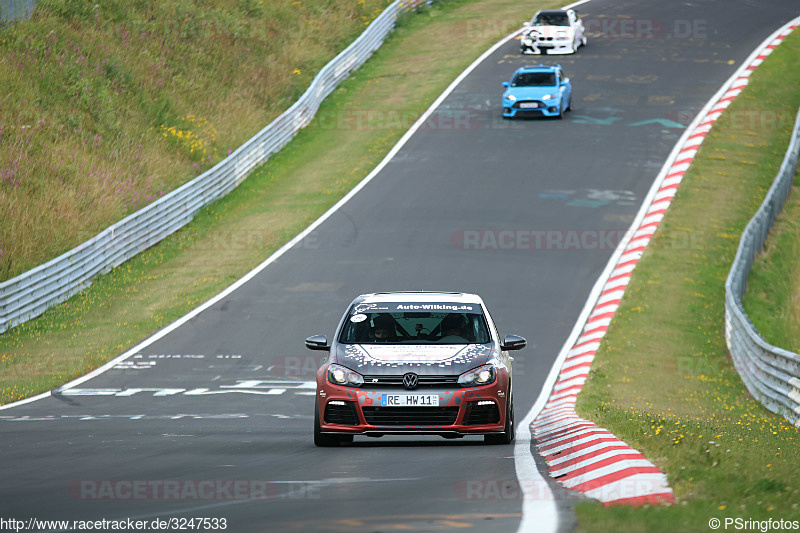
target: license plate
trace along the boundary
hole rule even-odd
[[[523,102],[518,105],[522,109],[537,108],[539,107],[539,103],[535,102]]]
[[[421,394],[383,394],[381,397],[381,407],[406,407],[417,406],[422,407],[439,406],[439,398],[438,394],[425,395]]]

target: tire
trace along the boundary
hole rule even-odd
[[[563,102],[559,104],[559,109],[558,114],[555,118],[559,120],[563,119],[564,112],[563,103]]]
[[[510,394],[506,412],[506,420],[503,433],[484,436],[484,443],[492,445],[506,445],[512,443],[515,437],[514,409],[513,406],[513,394]]]
[[[570,93],[570,98],[568,102],[568,104],[565,110],[567,112],[571,112],[572,110],[571,103],[572,99],[572,95]]]
[[[353,435],[348,435],[340,436],[336,435],[322,434],[320,426],[320,419],[318,403],[315,397],[314,435],[314,444],[319,447],[332,447],[340,445],[341,443],[352,442],[353,440]]]

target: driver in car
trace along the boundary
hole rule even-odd
[[[444,342],[462,342],[467,341],[466,334],[466,317],[461,314],[449,314],[442,320],[441,325],[442,338],[440,340]]]
[[[379,315],[373,321],[372,336],[375,342],[395,342],[398,340],[395,332],[393,321],[391,317]]]

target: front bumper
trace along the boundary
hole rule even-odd
[[[502,113],[504,117],[509,118],[538,117],[554,117],[559,115],[559,108],[561,104],[561,99],[556,100],[537,101],[538,107],[530,108],[520,107],[522,104],[531,103],[522,101],[511,102],[506,100],[503,101],[503,108]]]
[[[503,432],[505,425],[508,376],[499,375],[494,383],[477,387],[459,388],[428,388],[411,391],[395,387],[387,387],[377,389],[346,387],[318,381],[317,401],[320,415],[320,429],[322,433],[374,436],[410,434],[419,435],[438,435],[448,437],[458,437],[468,435],[483,435]],[[406,394],[439,395],[439,407],[381,407],[381,394]]]
[[[558,55],[571,54],[575,53],[575,47],[572,41],[557,40],[549,41],[542,41],[526,39],[522,39],[520,51],[524,54],[546,54]]]

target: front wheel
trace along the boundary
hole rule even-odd
[[[513,397],[510,393],[507,405],[505,424],[503,433],[498,434],[486,435],[484,437],[484,442],[487,444],[492,444],[496,445],[501,444],[509,444],[514,441],[515,435],[514,410],[513,405]]]

